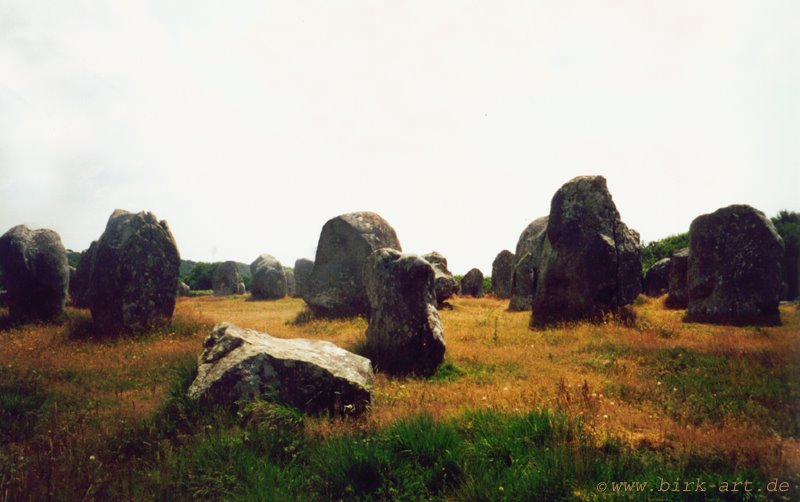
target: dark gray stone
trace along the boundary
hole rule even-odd
[[[436,298],[434,288],[434,271],[429,262],[415,255],[403,254],[391,249],[379,249],[371,254],[366,261],[364,272],[366,289],[371,308],[366,336],[371,357],[379,370],[394,374],[433,374],[444,359],[445,343],[442,325],[436,306]]]
[[[301,258],[296,260],[294,265],[295,287],[295,293],[296,297],[302,298],[307,292],[314,266],[314,261],[303,258]]]
[[[278,260],[269,254],[262,254],[250,264],[250,269],[252,278],[251,291],[252,298],[263,299],[279,299],[285,297],[287,292],[287,283],[284,269]]]
[[[670,258],[664,258],[651,266],[646,275],[644,283],[644,293],[648,296],[655,298],[659,297],[668,292],[669,288],[669,284]]]
[[[522,311],[531,310],[533,295],[535,288],[535,282],[541,253],[546,235],[548,215],[534,220],[524,229],[518,240],[515,257],[516,261],[512,278],[511,295],[509,310],[514,311]]]
[[[287,292],[288,297],[296,297],[296,282],[293,270],[284,266],[284,273],[286,278]]]
[[[484,277],[481,271],[477,268],[473,268],[465,274],[461,281],[460,290],[460,296],[484,297],[484,289],[483,287]]]
[[[434,286],[437,304],[437,307],[441,308],[444,305],[445,301],[453,296],[458,292],[459,288],[458,284],[454,277],[448,268],[447,260],[440,252],[434,251],[421,256],[430,263],[434,271]]]
[[[230,407],[243,402],[250,402],[262,397],[276,397],[283,402],[310,413],[328,412],[332,415],[358,415],[367,409],[371,400],[372,367],[369,360],[340,348],[328,341],[301,339],[282,339],[252,330],[239,328],[229,323],[223,323],[216,326],[206,340],[198,362],[198,374],[188,391],[189,397],[210,404],[219,404]]]
[[[668,273],[668,295],[664,304],[669,308],[674,309],[683,309],[687,308],[688,300],[687,278],[689,259],[689,247],[674,251],[670,260],[670,265]]]
[[[212,288],[215,296],[225,296],[237,294],[238,286],[242,281],[236,262],[232,261],[226,261],[221,263],[216,267],[212,276]]]
[[[323,226],[318,243],[316,257],[308,289],[303,298],[315,315],[330,317],[344,317],[369,314],[369,304],[364,287],[363,276],[364,263],[369,255],[377,249],[388,248],[401,251],[401,247],[394,230],[385,220],[375,213],[369,212],[357,212],[341,215],[330,220]]]
[[[147,212],[132,213],[116,209],[109,219],[105,231],[99,239],[92,257],[88,297],[94,323],[98,330],[110,332],[144,330],[153,326],[170,322],[172,317],[176,299],[180,260],[177,247],[166,221],[159,221],[153,213]]]
[[[781,264],[784,254],[784,244],[771,221],[760,211],[746,205],[732,205],[695,219],[690,226],[689,239],[689,259],[687,279],[688,293],[687,320],[731,324],[780,324],[779,304],[781,289]]]
[[[0,239],[0,267],[2,273],[10,319],[14,321],[51,320],[62,315],[66,301],[69,279],[69,269],[66,252],[59,235],[54,231],[46,229],[32,230],[24,225],[18,225],[6,232]]]
[[[88,249],[81,252],[74,278],[71,278],[70,285],[70,294],[72,305],[79,308],[88,308],[90,304],[89,299],[89,286],[91,275],[91,271],[93,256],[97,246],[97,241],[93,241]]]
[[[507,250],[503,250],[498,254],[493,262],[491,280],[492,285],[491,288],[494,295],[499,298],[511,298],[512,281],[515,263],[515,255]]]
[[[540,260],[532,306],[531,326],[536,327],[556,322],[598,318],[603,313],[616,310],[632,302],[642,290],[642,273],[638,235],[623,223],[607,188],[606,180],[601,176],[576,177],[564,185],[556,192],[553,198]]]

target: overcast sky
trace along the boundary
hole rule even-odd
[[[359,210],[377,211],[395,228],[405,252],[441,251],[457,274],[475,266],[490,274],[493,257],[504,247],[513,251],[519,234],[531,220],[548,213],[552,194],[574,175],[604,174],[623,220],[647,241],[687,230],[694,217],[733,203],[748,203],[772,216],[780,209],[800,210],[800,1],[782,1],[460,1],[287,1],[283,2],[0,0],[0,233],[18,223],[57,230],[67,248],[82,250],[101,234],[113,209],[148,210],[169,222],[183,258],[208,261],[233,259],[247,263],[268,252],[290,267],[298,257],[313,257],[322,224],[338,214]]]

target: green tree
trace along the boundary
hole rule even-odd
[[[784,258],[782,264],[782,273],[784,285],[784,290],[783,299],[791,300],[797,298],[800,294],[799,280],[800,242],[800,213],[783,210],[776,216],[771,219],[779,234],[784,239],[785,251]]]
[[[219,263],[215,263],[197,262],[185,278],[184,281],[193,290],[207,290],[212,289],[212,276]]]
[[[644,275],[657,261],[671,256],[673,252],[689,245],[689,240],[688,233],[675,234],[659,240],[646,243],[641,249],[642,266]]]

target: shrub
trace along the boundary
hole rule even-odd
[[[673,252],[689,245],[689,238],[688,233],[675,234],[659,240],[646,243],[641,249],[641,254],[643,273],[646,274],[649,269],[654,264],[661,259],[670,257]]]

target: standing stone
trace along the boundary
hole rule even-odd
[[[295,296],[302,298],[307,292],[314,266],[314,262],[307,259],[301,258],[296,260],[294,266],[295,288]]]
[[[293,270],[287,267],[284,267],[284,273],[286,278],[287,290],[287,295],[290,297],[296,297],[296,282]]]
[[[191,292],[190,286],[181,280],[179,280],[178,283],[178,288],[177,292],[178,296],[180,296],[185,297],[190,295],[190,290]]]
[[[204,343],[204,349],[199,358],[197,377],[188,389],[189,397],[205,403],[232,406],[265,397],[275,397],[281,401],[309,413],[327,412],[331,415],[358,415],[366,410],[371,400],[372,367],[369,360],[340,348],[328,341],[303,339],[282,339],[252,330],[239,328],[229,323],[223,323],[216,326]]]
[[[263,254],[251,263],[250,268],[252,278],[251,291],[252,297],[258,299],[280,299],[287,295],[287,282],[283,267],[277,259],[268,254]]]
[[[675,309],[686,309],[688,304],[688,297],[687,278],[689,262],[689,247],[674,251],[670,260],[670,266],[668,276],[668,294],[665,304],[668,308]]]
[[[647,296],[655,298],[659,297],[664,294],[669,290],[669,286],[670,258],[664,258],[651,266],[646,275],[644,286],[644,292]]]
[[[437,308],[443,307],[446,300],[450,298],[457,293],[459,288],[457,282],[452,274],[448,269],[447,259],[440,252],[433,251],[421,257],[430,263],[434,271],[434,286],[437,304]]]
[[[59,235],[54,231],[46,229],[31,230],[26,225],[19,225],[12,228],[0,238],[0,260],[10,319],[15,321],[50,320],[57,318],[63,313],[66,301],[69,279],[69,269],[66,252]]]
[[[754,323],[781,324],[778,308],[781,290],[781,263],[784,253],[784,244],[771,221],[760,211],[746,205],[732,205],[709,214],[700,216],[692,222],[689,233],[688,300],[687,320],[740,324]]]
[[[415,255],[404,254],[392,249],[379,249],[371,254],[366,261],[364,272],[366,291],[371,307],[366,335],[370,354],[377,368],[388,373],[397,374],[412,374],[431,375],[444,360],[445,344],[442,325],[436,306],[433,269],[429,262]]]
[[[237,265],[234,261],[226,261],[216,266],[212,278],[212,287],[214,296],[225,296],[237,294],[238,286],[241,281],[241,277]]]
[[[534,220],[524,229],[518,240],[515,257],[516,261],[512,277],[511,298],[509,305],[509,311],[520,311],[531,310],[533,295],[535,290],[539,264],[546,234],[547,225],[549,217],[545,216]]]
[[[323,226],[318,243],[316,256],[309,286],[303,298],[316,316],[343,317],[368,314],[369,304],[364,287],[363,276],[364,263],[369,255],[377,249],[388,248],[401,251],[401,247],[394,230],[385,220],[375,213],[369,212],[355,212],[338,216],[330,220]]]
[[[595,318],[604,312],[613,311],[632,302],[642,290],[642,274],[638,234],[627,227],[622,221],[602,176],[576,177],[561,187],[553,197],[532,305],[531,326],[535,327],[561,321],[569,321]]]
[[[483,287],[484,277],[481,271],[477,268],[473,268],[465,274],[461,281],[460,294],[461,296],[484,297],[484,289]]]
[[[89,308],[89,285],[91,274],[92,259],[97,246],[97,241],[93,241],[87,250],[81,252],[74,278],[70,280],[70,294],[72,305],[79,308]]]
[[[244,282],[239,282],[237,285],[236,294],[239,295],[245,295],[246,293],[246,287]]]
[[[118,209],[113,212],[102,235],[98,240],[95,250],[92,254],[91,275],[89,282],[89,303],[94,323],[98,329],[111,332],[126,331],[139,331],[171,320],[175,304],[179,272],[180,259],[177,247],[166,221],[159,221],[153,213],[147,212],[131,213]]]
[[[503,250],[498,254],[493,262],[491,280],[492,284],[491,288],[494,295],[499,298],[510,298],[513,274],[515,262],[515,255],[507,250]]]

